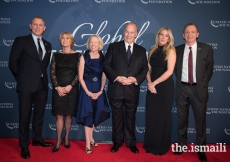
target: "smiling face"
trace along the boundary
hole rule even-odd
[[[45,24],[43,20],[39,18],[34,18],[29,26],[30,26],[30,28],[32,32],[36,37],[40,38],[45,30],[46,28]]]
[[[169,34],[167,30],[162,30],[158,35],[158,41],[160,46],[162,46],[168,43],[169,41]]]
[[[185,38],[186,43],[188,46],[192,46],[196,41],[197,37],[198,39],[199,33],[196,26],[194,25],[187,25],[189,26],[185,27],[183,35],[184,40]]]
[[[89,45],[89,47],[90,51],[95,52],[95,51],[99,51],[100,45],[100,43],[97,37],[93,36],[90,38]]]
[[[135,24],[131,23],[129,24],[127,24],[124,31],[124,41],[129,44],[131,44],[135,42],[135,39],[137,35],[137,28]]]
[[[62,47],[71,47],[73,43],[73,42],[70,36],[66,34],[63,34],[60,39],[60,44],[61,42]]]

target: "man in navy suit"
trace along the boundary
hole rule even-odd
[[[110,104],[112,111],[112,135],[113,147],[111,148],[111,152],[116,152],[125,140],[126,144],[130,149],[133,153],[140,153],[136,146],[135,127],[135,117],[139,99],[140,87],[141,82],[145,79],[148,70],[146,53],[146,49],[139,45],[134,43],[137,35],[137,28],[136,24],[132,23],[127,23],[124,30],[124,41],[116,42],[109,45],[105,58],[103,65],[104,71],[106,75],[109,80],[108,91],[108,96]]]
[[[194,116],[196,132],[196,143],[198,149],[199,147],[198,154],[200,161],[207,161],[205,151],[201,148],[205,148],[206,142],[206,113],[208,97],[208,83],[212,76],[213,72],[213,63],[214,65],[213,56],[213,51],[212,47],[206,44],[196,41],[199,35],[198,28],[196,24],[192,23],[188,23],[184,28],[183,37],[186,43],[176,47],[177,59],[175,69],[175,74],[177,78],[176,85],[176,98],[178,114],[178,141],[181,148],[187,145],[187,134],[188,122],[189,108],[191,104]],[[173,154],[178,155],[183,154],[183,150],[178,150]],[[191,66],[192,71],[190,74],[189,70]],[[189,55],[192,57],[190,60]],[[193,54],[191,56],[190,52]]]
[[[51,52],[51,45],[47,40],[42,39],[42,35],[46,28],[43,18],[36,16],[32,20],[29,26],[32,33],[26,36],[18,37],[15,40],[12,47],[9,59],[9,67],[17,82],[17,89],[19,104],[19,145],[21,148],[21,158],[30,158],[30,153],[28,147],[30,142],[29,139],[29,129],[32,107],[34,108],[33,118],[32,125],[32,133],[33,137],[32,144],[34,146],[41,146],[45,147],[54,145],[52,143],[46,142],[43,140],[42,136],[43,118],[48,95],[48,85],[47,68],[49,63]]]

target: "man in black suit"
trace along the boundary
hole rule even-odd
[[[51,44],[42,38],[42,35],[46,28],[44,21],[41,17],[37,16],[32,19],[32,20],[29,26],[32,32],[32,33],[26,36],[18,37],[15,40],[12,47],[9,59],[9,67],[17,82],[17,89],[19,104],[19,145],[21,148],[21,158],[30,158],[30,153],[28,147],[30,142],[29,139],[29,129],[32,106],[34,110],[32,125],[32,131],[33,137],[32,146],[41,146],[45,147],[54,145],[51,143],[45,142],[42,137],[43,118],[48,95],[48,86],[47,67],[49,63],[51,52]]]
[[[135,127],[135,116],[138,104],[139,99],[140,87],[141,82],[145,79],[148,70],[146,52],[145,48],[141,47],[141,46],[134,43],[137,35],[137,28],[136,24],[132,23],[128,23],[125,27],[124,32],[124,41],[116,42],[109,45],[105,58],[103,65],[104,72],[109,80],[108,91],[108,96],[110,104],[112,111],[112,135],[113,147],[111,148],[111,152],[116,152],[123,143],[125,138],[126,144],[130,149],[133,153],[140,153],[136,146]]]
[[[197,37],[198,38],[199,34],[197,25],[193,23],[188,23],[184,28],[183,36],[185,40],[185,44],[176,47],[177,59],[175,69],[175,74],[177,78],[176,85],[176,98],[178,114],[178,138],[180,147],[187,145],[187,130],[188,124],[189,108],[191,104],[194,116],[196,132],[196,145],[199,149],[198,152],[199,158],[202,162],[207,160],[204,149],[206,144],[206,113],[208,97],[208,83],[213,73],[213,51],[212,47],[204,43],[196,42]],[[173,154],[179,155],[183,153],[183,150],[178,150]],[[192,71],[188,72],[190,68]]]

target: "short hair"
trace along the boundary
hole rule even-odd
[[[99,50],[102,50],[104,46],[104,43],[102,39],[99,35],[95,34],[94,34],[90,36],[87,41],[86,47],[89,51],[90,49],[90,40],[92,37],[96,37],[98,39],[99,45]]]
[[[44,19],[40,16],[35,16],[31,19],[31,23],[29,24],[32,24],[33,20],[37,18],[37,19],[41,19],[44,23],[45,26],[45,22]]]
[[[124,28],[124,32],[126,28],[126,27],[131,24],[135,25],[136,27],[136,31],[138,34],[138,28],[136,24],[137,23],[130,22],[126,23],[126,24]]]
[[[183,33],[184,33],[186,27],[192,25],[196,27],[198,33],[198,26],[194,23],[189,23],[184,26]]]
[[[60,42],[63,35],[66,35],[70,38],[72,42],[71,43],[71,47],[73,47],[74,43],[74,39],[71,33],[69,32],[62,32],[59,37]]]

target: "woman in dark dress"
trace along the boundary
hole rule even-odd
[[[146,150],[146,154],[150,152],[156,155],[161,155],[166,154],[170,147],[171,139],[171,111],[173,102],[174,94],[174,85],[172,77],[176,60],[176,54],[174,46],[174,39],[170,28],[166,27],[163,27],[157,32],[155,40],[155,45],[151,48],[149,52],[148,63],[149,70],[146,77],[148,84],[148,89],[146,99],[146,121],[144,141],[144,146],[142,147]]]
[[[53,83],[52,100],[52,114],[56,117],[56,121],[57,141],[56,145],[51,152],[55,152],[59,151],[60,146],[63,142],[65,148],[70,148],[70,143],[68,138],[72,122],[72,118],[76,113],[78,93],[79,93],[78,80],[78,71],[79,59],[81,55],[70,48],[74,45],[74,39],[70,32],[64,32],[60,34],[60,43],[62,47],[62,51],[60,52],[54,53],[51,63],[51,78]],[[65,135],[62,141],[62,132],[64,127],[65,127]],[[65,122],[64,121],[65,116]]]
[[[81,56],[79,66],[79,74],[80,90],[78,110],[77,117],[77,122],[84,125],[85,134],[86,142],[86,146],[85,150],[87,154],[91,154],[92,150],[89,146],[96,147],[99,145],[94,141],[93,134],[93,129],[101,123],[110,117],[110,109],[109,109],[106,96],[104,92],[104,88],[106,81],[106,77],[103,72],[102,65],[104,59],[104,55],[100,52],[103,48],[103,42],[100,36],[96,35],[91,35],[87,42],[87,49],[85,53]]]

